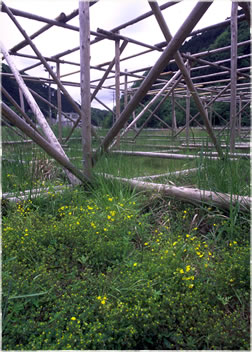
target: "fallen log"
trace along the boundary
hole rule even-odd
[[[105,177],[111,179],[119,181],[127,184],[134,189],[141,191],[149,191],[161,193],[167,196],[192,203],[204,203],[224,209],[229,210],[232,208],[230,207],[238,206],[240,211],[249,212],[251,206],[252,198],[247,196],[232,195],[225,193],[215,192],[194,188],[171,186],[173,185],[157,184],[148,182],[138,181],[130,179],[117,177],[110,175],[104,174]]]

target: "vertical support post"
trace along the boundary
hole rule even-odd
[[[210,123],[213,127],[214,129],[213,122],[213,108],[212,104],[210,104],[209,109],[209,119]],[[211,93],[211,97],[210,102],[213,98],[213,93]],[[207,109],[206,105],[205,107]],[[209,104],[205,104],[207,105]]]
[[[119,119],[120,115],[120,40],[115,40],[115,92],[116,112],[116,121]],[[116,146],[119,147],[120,145],[120,134],[118,134],[116,138]]]
[[[57,92],[57,96],[58,114],[58,136],[60,144],[62,144],[62,109],[61,92],[59,87],[58,85]],[[60,81],[60,64],[58,60],[56,64],[57,72],[57,76]]]
[[[236,104],[237,82],[237,18],[238,4],[236,1],[232,1],[231,20],[230,24],[231,26],[231,80],[230,115],[230,151],[232,154],[235,150],[235,146],[236,114]]]
[[[176,117],[175,104],[175,95],[173,90],[172,92],[171,98],[172,114],[172,134],[173,138],[175,133],[176,135],[177,127]]]
[[[239,98],[239,108],[238,123],[238,132],[237,130],[238,134],[238,137],[240,137],[241,133],[241,126],[242,110],[242,95],[240,95]]]
[[[127,69],[125,69],[125,73],[124,88],[124,108],[126,108],[128,101],[128,80]],[[126,122],[124,127],[126,128],[127,124],[127,122]]]
[[[20,105],[21,109],[25,112],[25,111],[24,96],[22,91],[20,87],[19,90]]]
[[[79,9],[80,41],[80,73],[81,101],[82,135],[83,161],[84,174],[87,178],[91,178],[92,161],[91,140],[91,105],[90,82],[90,30],[89,7],[89,2],[81,0],[79,0]]]
[[[190,112],[190,91],[188,86],[187,86],[186,103],[186,143],[188,146],[189,142],[189,130]],[[187,65],[188,76],[190,76],[190,64],[189,59]],[[190,53],[187,53],[187,55],[190,55]]]

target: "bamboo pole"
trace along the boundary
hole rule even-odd
[[[81,182],[85,183],[89,181],[74,165],[73,166],[66,156],[61,153],[49,142],[35,131],[26,123],[15,113],[4,103],[2,103],[2,112],[5,117],[10,122],[17,127],[29,137],[38,145],[49,155],[52,157],[64,168],[68,170],[68,172],[77,177]]]
[[[181,71],[188,88],[197,107],[204,122],[207,131],[210,137],[213,142],[220,157],[223,157],[223,153],[215,136],[211,126],[206,115],[205,109],[197,92],[196,88],[195,88],[188,72],[185,66],[182,58],[179,52],[174,52],[174,56],[176,63]],[[172,40],[172,36],[162,14],[161,10],[156,2],[149,2],[151,8],[162,31],[164,36],[168,42]]]
[[[235,144],[236,122],[236,100],[237,86],[236,88],[237,82],[237,39],[238,35],[237,32],[238,28],[237,23],[237,19],[238,3],[236,2],[232,2],[231,19],[231,89],[230,112],[230,152],[234,152]]]
[[[169,185],[159,184],[152,183],[134,180],[125,178],[115,177],[111,175],[104,175],[105,177],[125,183],[131,186],[133,189],[141,191],[149,191],[157,193],[161,193],[167,196],[185,201],[192,203],[203,203],[229,210],[233,207],[238,205],[240,211],[249,212],[251,207],[252,199],[251,197],[236,195],[230,195],[226,193],[214,192],[199,189],[195,188],[179,187]]]
[[[90,26],[89,9],[89,5],[87,1],[79,0],[79,10],[80,42],[80,63],[81,73],[80,77],[81,87],[81,106],[82,128],[82,136],[83,158],[83,171],[85,176],[89,179],[91,179],[92,171],[92,161],[91,138],[91,107],[90,84]]]
[[[39,124],[48,140],[54,148],[66,158],[67,158],[65,153],[46,120],[41,111],[35,100],[27,87],[14,64],[13,60],[6,49],[2,43],[0,43],[1,49],[4,56],[10,68],[15,76],[16,80],[18,84],[25,96],[26,100],[30,106]],[[70,173],[66,170],[67,175],[71,183],[75,184],[79,183],[75,176]]]

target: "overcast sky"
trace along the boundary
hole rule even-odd
[[[91,30],[95,31],[99,28],[110,30],[119,25],[137,17],[151,10],[147,0],[101,0],[90,8],[90,22]],[[67,15],[78,8],[78,0],[4,0],[7,6],[54,20],[62,11]],[[79,46],[79,33],[58,27],[54,27],[34,39],[34,43],[44,56],[52,56],[58,53]],[[121,34],[152,45],[162,42],[164,38],[153,15],[145,20],[121,30]],[[184,0],[162,12],[173,36],[196,4],[198,0]],[[231,0],[215,0],[195,28],[199,29],[225,20],[231,13]],[[0,30],[2,34],[1,40],[8,50],[24,39],[6,13],[1,13]],[[91,46],[91,65],[96,65],[107,61],[111,61],[114,57],[114,41],[104,40]],[[160,55],[158,51],[121,62],[120,70],[124,72],[125,68],[129,71],[140,68],[153,66]],[[44,23],[18,17],[18,21],[29,35],[42,27]],[[113,92],[107,89],[103,90],[96,96],[112,109],[113,106]],[[128,44],[121,58],[146,50],[146,49],[134,44]],[[38,61],[15,57],[15,62],[18,69],[30,66]],[[27,71],[28,74],[43,77],[49,77],[42,66],[35,69]],[[64,64],[60,66],[62,75],[78,70],[78,66],[71,66]],[[79,88],[66,87],[75,100],[80,101]],[[61,58],[75,62],[79,62],[79,51]],[[103,73],[96,70],[91,70],[91,80],[103,77]],[[79,82],[79,73],[62,79]],[[19,52],[34,55],[33,50],[27,47]],[[77,17],[67,23],[77,26],[80,24]],[[104,109],[101,105],[94,101],[91,106]],[[167,2],[167,0],[159,0],[157,4],[161,5]],[[114,80],[106,81],[106,85],[113,84]],[[91,35],[91,40],[95,38]]]

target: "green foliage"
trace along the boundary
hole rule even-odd
[[[204,207],[199,208],[159,197],[132,193],[128,189],[110,182],[101,184],[98,179],[94,189],[85,190],[80,187],[74,191],[57,195],[53,191],[49,192],[49,201],[43,198],[19,203],[3,220],[3,349],[8,350],[127,349],[249,349],[249,218],[237,216],[232,220],[222,211]],[[235,238],[230,238],[228,228],[236,225]]]

